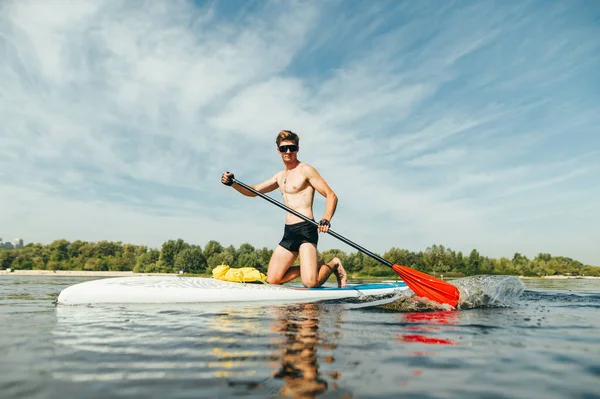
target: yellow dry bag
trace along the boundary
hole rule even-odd
[[[262,273],[254,267],[231,268],[227,265],[222,264],[214,268],[212,272],[213,278],[226,281],[243,283],[256,282],[266,282],[266,275]]]

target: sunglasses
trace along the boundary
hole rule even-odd
[[[298,146],[296,145],[283,145],[279,146],[279,151],[282,153],[284,153],[288,151],[288,150],[291,152],[297,152],[298,150]]]

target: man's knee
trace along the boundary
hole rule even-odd
[[[310,288],[315,288],[319,286],[317,276],[314,276],[314,278],[306,277],[302,277],[302,282],[305,287]]]
[[[282,284],[282,279],[279,277],[278,277],[267,275],[267,277],[266,281],[270,284]]]

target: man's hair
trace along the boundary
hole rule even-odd
[[[295,133],[289,130],[281,130],[277,136],[276,141],[277,147],[283,141],[287,140],[294,141],[296,145],[299,145],[299,136]]]

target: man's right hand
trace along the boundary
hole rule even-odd
[[[224,172],[222,176],[221,181],[222,183],[228,186],[232,186],[234,177],[234,174],[229,172]]]

